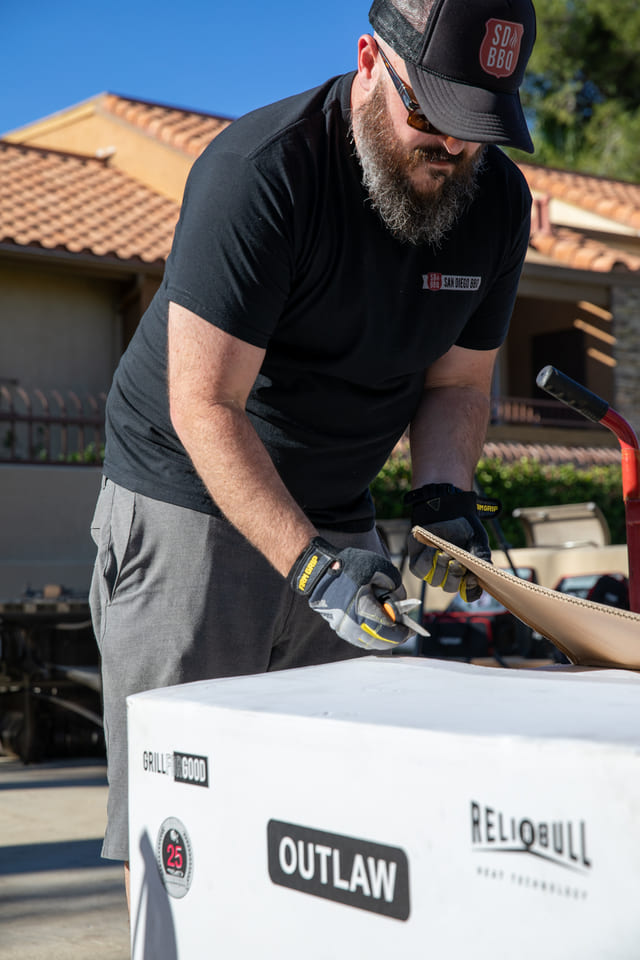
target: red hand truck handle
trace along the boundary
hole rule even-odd
[[[625,507],[629,564],[630,609],[640,613],[640,447],[637,436],[629,423],[598,396],[551,365],[547,365],[537,374],[536,383],[540,388],[591,420],[601,424],[611,430],[619,440],[622,453],[622,484]]]
[[[551,365],[547,365],[538,374],[536,381],[537,385],[548,393],[586,417],[609,428],[617,437],[622,445],[627,445],[637,450],[639,446],[638,439],[630,425],[601,398]]]

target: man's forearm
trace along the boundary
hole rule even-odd
[[[476,466],[481,455],[489,420],[490,404],[486,392],[474,387],[445,386],[433,388],[426,391],[410,427],[410,439],[414,488],[430,483],[448,482],[463,489],[472,489]]]
[[[287,574],[316,531],[288,492],[264,446],[252,426],[245,411],[247,397],[263,361],[264,350],[237,339],[181,306],[170,303],[168,322],[168,381],[170,413],[174,428],[211,496],[227,518],[270,562],[283,575]]]
[[[298,556],[317,531],[287,491],[265,448],[257,435],[243,409],[231,403],[218,403],[183,418],[178,425],[179,435],[199,474],[217,505],[228,519],[270,562],[285,577]]]

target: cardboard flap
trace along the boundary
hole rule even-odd
[[[640,614],[596,603],[555,591],[521,579],[510,573],[497,569],[489,563],[417,526],[411,532],[420,542],[441,550],[458,561],[477,576],[479,582],[484,589],[522,621],[550,640],[575,664],[600,667],[621,667],[640,671]]]

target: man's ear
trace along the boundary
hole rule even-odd
[[[358,42],[358,79],[364,91],[368,92],[375,84],[374,74],[378,60],[378,54],[377,45],[372,35],[365,34],[361,36]]]

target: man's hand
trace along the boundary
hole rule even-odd
[[[427,633],[404,613],[410,607],[417,606],[420,601],[406,601],[400,573],[390,561],[371,551],[349,548],[339,551],[324,539],[316,536],[295,562],[289,575],[289,583],[294,592],[306,597],[311,608],[320,614],[341,638],[363,649],[389,650],[403,643],[415,634]]]
[[[428,484],[407,494],[404,500],[412,506],[411,527],[420,526],[476,556],[490,562],[491,558],[488,536],[479,518],[489,519],[499,514],[500,506],[498,501],[480,498],[472,491],[463,491],[449,484]],[[439,550],[426,546],[410,535],[409,540],[410,571],[417,577],[452,594],[459,592],[462,599],[466,602],[477,600],[483,593],[475,576],[468,573],[465,567]]]

